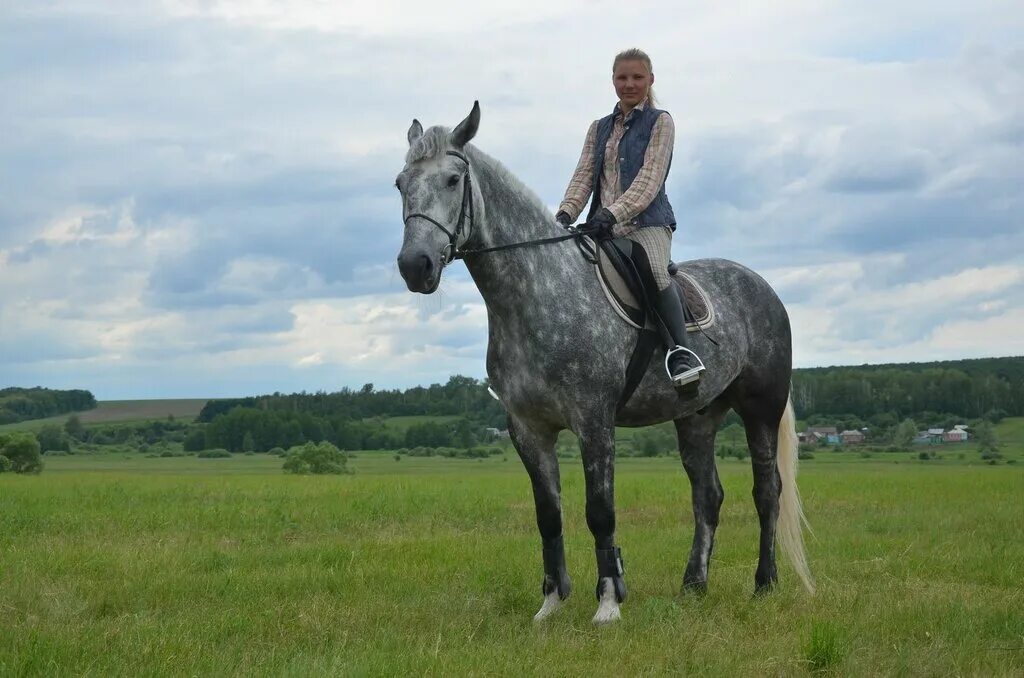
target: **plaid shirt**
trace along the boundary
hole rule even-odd
[[[606,147],[603,166],[601,170],[601,207],[608,208],[617,220],[612,232],[615,237],[624,237],[641,227],[627,223],[637,215],[644,211],[656,196],[665,180],[674,144],[674,124],[669,114],[660,115],[654,124],[641,169],[626,191],[622,193],[619,179],[618,146],[625,130],[624,124],[633,117],[633,111],[624,118],[618,108],[611,134]],[[598,121],[594,120],[588,130],[579,161],[558,209],[567,213],[574,222],[580,215],[592,194],[594,164],[594,150]],[[643,110],[647,104],[646,99],[632,110]]]

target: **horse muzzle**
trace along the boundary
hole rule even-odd
[[[440,261],[435,261],[435,257],[423,252],[401,252],[397,258],[399,270],[410,291],[426,294],[434,293],[439,284],[443,267]]]

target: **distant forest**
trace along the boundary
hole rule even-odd
[[[489,395],[486,381],[455,375],[445,383],[399,390],[378,390],[371,384],[330,393],[323,392],[267,395],[208,401],[192,425],[175,422],[151,422],[163,428],[116,425],[89,428],[71,436],[97,443],[120,443],[130,438],[150,442],[167,438],[183,443],[186,450],[222,448],[232,451],[266,451],[279,447],[286,449],[305,442],[327,440],[345,450],[387,449],[446,446],[467,448],[491,442],[487,428],[504,429],[507,421],[501,404]],[[798,418],[809,424],[824,424],[850,428],[868,427],[879,440],[891,435],[897,424],[909,418],[918,424],[948,428],[956,424],[986,420],[994,423],[1007,416],[1024,416],[1024,357],[803,369],[793,371],[792,396]],[[89,391],[54,391],[36,388],[0,390],[0,422],[11,422],[93,408],[97,403]],[[402,416],[427,417],[401,426],[388,425],[387,418]],[[739,423],[735,415],[730,415],[724,425]]]
[[[1004,416],[1019,416],[1024,414],[1024,356],[937,362],[801,369],[793,371],[792,398],[798,417],[806,418],[833,415],[850,415],[866,420],[882,415],[896,419],[911,418],[927,419],[933,413],[956,415],[963,418],[984,418],[994,422]]]
[[[55,390],[38,387],[32,388],[17,388],[13,387],[0,390],[0,424],[5,424],[60,415],[67,413],[92,409],[97,406],[97,401],[91,392],[84,390]]]
[[[370,383],[357,390],[345,389],[332,393],[274,394],[249,398],[209,401],[196,421],[207,422],[206,444],[241,450],[246,432],[253,434],[257,450],[298,441],[327,439],[344,449],[386,449],[401,445],[442,444],[465,446],[483,440],[483,427],[505,428],[505,414],[501,405],[488,394],[486,381],[455,375],[446,383],[400,390],[378,390]],[[937,424],[984,419],[995,422],[1006,416],[1024,416],[1024,357],[908,364],[802,369],[794,371],[792,395],[798,417],[811,423],[831,422],[846,427],[871,426],[881,432],[908,418]],[[381,418],[412,415],[458,417],[449,427],[447,443],[443,426],[427,422],[411,426],[403,435],[379,423]]]
[[[982,418],[1024,415],[1024,356],[938,362],[798,369],[793,373],[792,398],[799,418],[851,415],[865,420],[877,415],[890,415],[897,419],[940,413],[969,418]],[[370,383],[357,390],[345,389],[332,393],[275,394],[248,398],[210,401],[199,415],[198,421],[211,422],[216,416],[237,408],[279,412],[302,412],[321,417],[340,417],[355,420],[378,416],[439,415],[458,415],[496,428],[504,425],[503,407],[487,393],[487,382],[461,376],[452,376],[447,383],[401,390],[377,390]]]

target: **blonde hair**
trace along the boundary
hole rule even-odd
[[[618,53],[615,57],[613,63],[613,74],[620,62],[624,61],[635,60],[640,61],[645,64],[650,74],[653,75],[653,68],[651,60],[648,54],[638,48],[631,48]],[[648,92],[647,98],[649,106],[657,107],[657,102],[653,88],[652,86]]]

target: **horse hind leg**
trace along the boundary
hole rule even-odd
[[[694,537],[683,580],[683,591],[706,592],[710,557],[713,551],[715,532],[719,522],[720,508],[724,499],[724,493],[717,472],[714,455],[715,435],[729,406],[714,404],[705,413],[675,420],[679,449],[683,465],[690,481],[694,516]]]
[[[760,522],[761,531],[758,567],[755,574],[755,594],[766,593],[774,587],[777,581],[775,545],[776,539],[790,560],[799,579],[809,593],[815,593],[815,584],[809,569],[803,543],[802,528],[806,523],[796,482],[797,444],[792,403],[787,400],[779,408],[766,412],[740,414],[744,421],[752,461],[754,480],[753,495]]]
[[[511,439],[530,477],[534,495],[537,523],[541,538],[544,575],[542,586],[543,602],[533,621],[540,622],[556,612],[571,592],[571,582],[566,569],[562,530],[562,518],[560,500],[560,481],[558,461],[554,449],[558,431],[529,426],[509,416],[509,431]]]
[[[786,403],[785,399],[771,398],[763,399],[742,404],[737,409],[743,421],[753,470],[753,486],[752,493],[760,524],[759,558],[755,578],[755,593],[766,593],[774,587],[777,581],[775,543],[776,525],[779,518],[782,481],[778,466],[777,454],[779,437],[779,425]]]
[[[777,572],[775,554],[775,534],[779,513],[779,500],[782,482],[777,463],[777,428],[766,423],[758,422],[746,425],[746,434],[752,462],[754,481],[752,493],[760,524],[759,560],[755,576],[755,593],[766,593],[773,589],[777,581]]]

